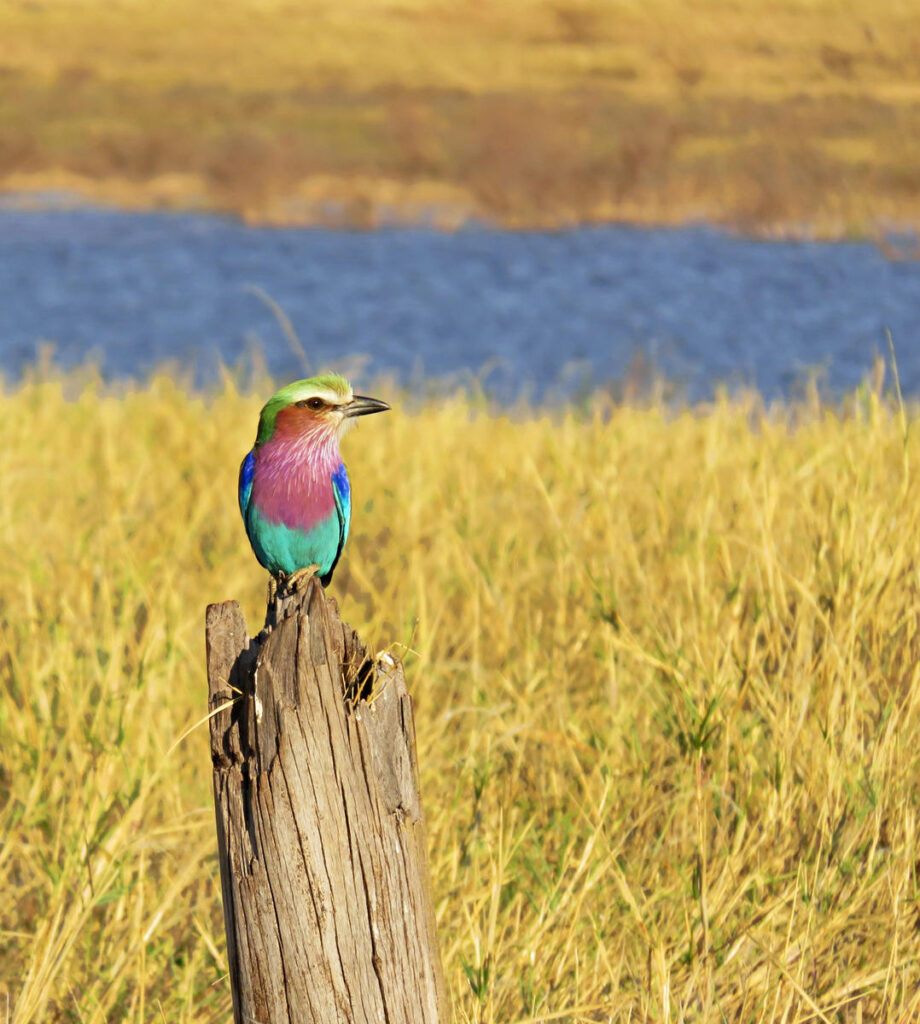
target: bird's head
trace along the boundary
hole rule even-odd
[[[275,393],[262,409],[256,441],[257,446],[275,437],[301,438],[311,436],[337,438],[360,416],[388,410],[390,406],[384,401],[354,394],[350,385],[343,377],[330,373],[291,383]]]

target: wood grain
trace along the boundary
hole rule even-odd
[[[413,713],[401,665],[393,660],[373,661],[316,579],[299,593],[272,600],[262,634],[252,641],[236,602],[208,606],[207,650],[216,817],[229,962],[236,1023],[438,1024],[449,1019],[430,890],[426,837],[420,802]]]

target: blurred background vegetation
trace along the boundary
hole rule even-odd
[[[228,0],[219,3],[1,0],[0,16],[0,189],[17,191],[69,189],[125,205],[196,207],[233,211],[264,222],[373,224],[419,218],[449,227],[475,217],[518,227],[616,219],[662,223],[698,218],[758,231],[801,230],[836,235],[920,219],[920,23],[913,0],[705,0],[502,0],[314,0],[310,3]]]
[[[920,810],[920,626],[918,441],[904,410],[880,397],[882,374],[837,411],[816,400],[767,410],[754,395],[682,412],[597,398],[579,410],[494,416],[464,395],[422,405],[380,383],[395,411],[354,431],[344,446],[354,485],[354,532],[331,589],[372,648],[403,651],[415,709],[436,908],[455,1024],[620,1024],[627,1021],[904,1023],[920,1016],[918,817]],[[240,596],[252,628],[262,619],[265,577],[250,554],[233,499],[237,461],[250,443],[265,383],[244,395],[229,381],[207,398],[161,374],[140,388],[106,387],[92,371],[65,376],[46,370],[3,394],[0,522],[0,1021],[64,1024],[228,1021],[230,1010],[207,741],[203,621],[206,602]]]

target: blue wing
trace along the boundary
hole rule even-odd
[[[331,580],[332,574],[340,557],[348,537],[351,514],[351,503],[350,484],[345,465],[341,463],[336,471],[332,476],[333,493],[339,522],[339,542],[335,557],[329,570],[322,579],[324,587]]]
[[[254,451],[250,451],[241,464],[238,483],[238,498],[241,513],[245,521],[251,494],[255,467],[255,460]]]

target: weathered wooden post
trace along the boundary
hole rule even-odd
[[[392,659],[371,659],[354,631],[340,620],[336,604],[314,578],[299,592],[270,600],[265,630],[252,640],[237,602],[209,605],[207,612],[207,660],[211,711],[211,744],[222,889],[235,1024],[447,1024],[448,1014],[429,883],[425,829],[420,806],[414,721],[401,665]]]

